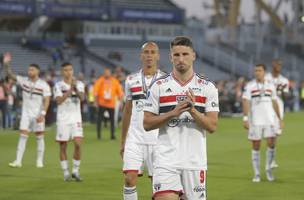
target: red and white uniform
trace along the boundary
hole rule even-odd
[[[289,82],[287,78],[280,74],[278,77],[275,77],[271,74],[273,73],[269,73],[265,75],[265,80],[270,82],[275,85],[275,86],[277,93],[277,100],[279,108],[280,116],[282,120],[284,116],[284,103],[282,97],[282,92],[284,93],[288,93],[289,91]],[[280,128],[280,123],[278,118],[276,114],[274,112],[275,124],[275,129],[277,134],[281,134],[282,130]]]
[[[45,122],[38,123],[37,120],[38,116],[40,116],[42,111],[44,110],[44,97],[51,96],[51,93],[49,85],[43,80],[39,79],[35,82],[31,81],[28,77],[19,76],[18,74],[17,79],[17,83],[22,89],[22,114],[20,124],[20,130],[24,130],[36,132],[40,132],[44,131],[45,127]]]
[[[130,123],[126,140],[124,155],[124,159],[123,172],[133,171],[137,171],[141,175],[145,164],[148,169],[149,176],[152,176],[152,172],[153,168],[152,164],[153,162],[153,147],[157,141],[158,130],[153,130],[148,132],[144,130],[143,125],[143,118],[144,114],[143,110],[146,97],[146,93],[151,83],[157,79],[166,74],[158,70],[154,76],[144,76],[142,70],[141,70],[127,77],[125,85],[125,93],[127,101],[132,101],[132,111]]]
[[[275,121],[273,115],[274,111],[273,107],[273,103],[272,101],[277,99],[276,90],[275,86],[271,83],[265,80],[264,83],[257,82],[256,80],[251,80],[253,81],[248,82],[245,88],[243,95],[243,99],[247,99],[250,103],[249,120],[249,132],[248,139],[253,140],[260,140],[263,136],[267,138],[270,137],[275,137],[274,127]]]
[[[206,132],[196,124],[189,112],[184,112],[178,117],[170,120],[167,125],[163,126],[159,130],[158,142],[154,150],[155,158],[155,169],[153,177],[154,191],[154,195],[165,192],[172,192],[172,191],[185,193],[184,199],[206,199],[205,177],[205,173],[207,169],[207,163]],[[218,92],[214,84],[199,74],[193,74],[192,78],[187,83],[182,84],[174,77],[173,72],[165,77],[161,78],[154,83],[151,88],[145,106],[145,111],[153,113],[157,115],[161,115],[174,109],[177,104],[187,98],[186,93],[191,88],[195,96],[195,108],[203,114],[207,112],[219,112],[218,97]]]
[[[72,91],[72,95],[69,97],[67,99],[57,106],[57,130],[56,141],[68,141],[75,138],[79,137],[83,137],[82,119],[81,112],[81,102],[79,98],[74,91],[73,93]],[[62,97],[66,92],[70,90],[71,86],[62,80],[62,81],[57,82],[54,87],[54,98],[58,97]],[[83,83],[79,81],[77,81],[76,86],[78,91],[84,93],[84,88],[85,88]]]

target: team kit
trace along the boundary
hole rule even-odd
[[[122,120],[120,152],[123,162],[122,169],[124,176],[124,182],[122,195],[124,200],[138,200],[137,179],[146,168],[151,181],[151,186],[153,190],[152,199],[159,200],[207,200],[207,194],[207,135],[216,131],[218,120],[219,106],[218,91],[214,83],[204,76],[194,71],[193,65],[196,58],[191,39],[185,36],[178,36],[170,42],[170,60],[172,64],[172,71],[168,73],[162,72],[158,67],[160,57],[158,45],[150,40],[141,46],[140,58],[142,65],[139,71],[131,74],[125,80],[125,102]],[[39,169],[43,167],[45,119],[52,93],[57,105],[56,137],[60,150],[60,165],[62,169],[64,181],[82,181],[79,170],[81,161],[81,143],[84,136],[82,124],[81,107],[81,102],[84,98],[85,84],[75,79],[73,73],[73,67],[71,63],[65,63],[61,65],[61,73],[62,79],[55,84],[53,92],[45,81],[39,78],[40,67],[32,63],[28,68],[28,76],[24,77],[14,74],[10,65],[12,58],[10,54],[6,53],[3,60],[5,72],[11,78],[22,88],[22,112],[20,124],[20,136],[17,144],[16,159],[8,165],[11,167],[18,168],[22,167],[22,161],[29,133],[34,131],[37,141],[37,156],[36,165]],[[266,75],[265,66],[261,64],[256,65],[254,70],[255,78],[246,84],[243,94],[243,120],[244,126],[248,131],[248,138],[252,143],[252,163],[254,174],[252,182],[260,182],[260,143],[263,138],[267,139],[266,165],[265,170],[268,181],[275,181],[271,170],[278,165],[274,161],[277,136],[281,134],[283,126],[282,120],[284,107],[282,98],[288,91],[288,80],[280,74],[281,61],[276,60],[273,64],[273,72]],[[68,166],[67,145],[69,141],[73,141],[74,145],[73,164],[72,169]]]

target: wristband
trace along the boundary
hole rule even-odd
[[[41,113],[41,115],[45,116],[46,115],[46,111],[42,110]]]
[[[248,116],[243,116],[243,121],[248,121]]]

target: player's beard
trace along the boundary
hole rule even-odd
[[[189,67],[188,67],[184,64],[177,64],[175,67],[176,70],[181,74],[182,74],[186,73],[189,69]]]

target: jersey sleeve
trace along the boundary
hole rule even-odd
[[[43,91],[43,96],[45,97],[53,95],[51,94],[51,90],[49,84],[45,82],[44,86],[45,84]]]
[[[125,90],[124,88],[125,92],[125,96],[126,100],[132,100],[132,94],[130,88],[129,78],[127,78],[125,84]]]
[[[272,85],[272,91],[271,96],[272,100],[276,100],[277,98],[277,93],[275,85]]]
[[[250,100],[251,98],[250,89],[249,84],[246,84],[246,85],[243,92],[242,98],[245,99]]]
[[[20,85],[21,85],[25,82],[26,78],[26,77],[18,75],[16,76],[17,84]]]
[[[77,87],[77,90],[82,93],[85,93],[85,87],[84,83],[79,81],[76,87]]]
[[[206,100],[205,111],[208,112],[219,112],[219,106],[218,93],[218,89],[212,84],[211,84],[212,86],[210,87],[206,96]]]
[[[284,86],[283,91],[285,93],[289,93],[289,83],[288,79],[285,79],[284,81],[284,85],[283,88]]]
[[[62,91],[61,90],[60,85],[57,83],[56,83],[53,90],[54,94],[54,98],[58,97],[62,97],[63,95]]]
[[[144,111],[153,113],[158,115],[159,113],[159,84],[158,86],[155,82],[149,90],[148,90],[147,94],[147,98],[144,105]]]

